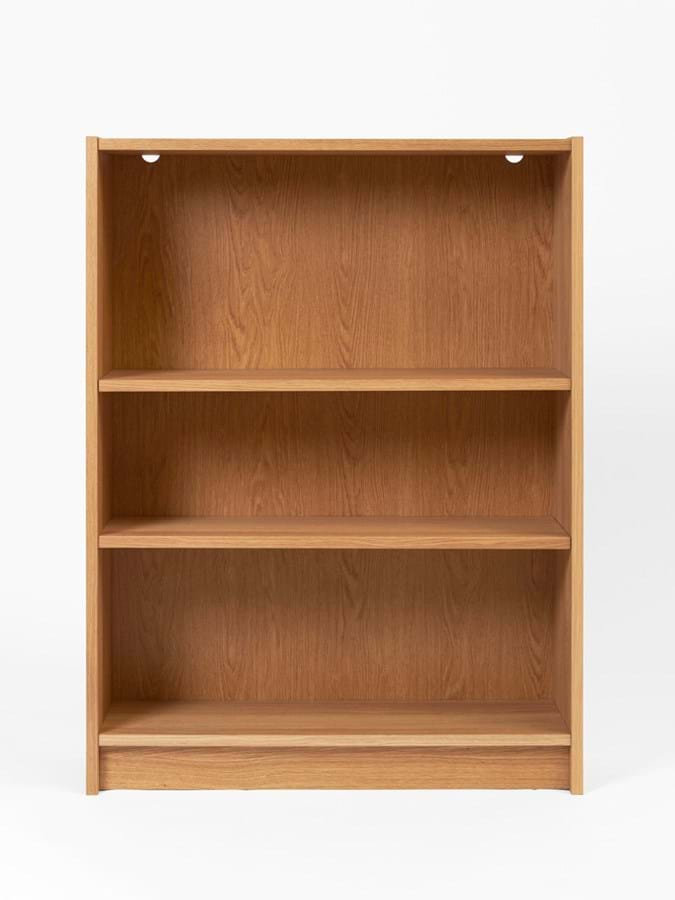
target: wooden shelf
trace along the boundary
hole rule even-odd
[[[251,748],[438,747],[563,747],[570,745],[570,734],[552,701],[500,702],[344,702],[284,703],[196,701],[114,702],[105,719],[99,737],[100,747],[247,747]]]
[[[259,139],[141,139],[98,138],[98,149],[107,153],[220,154],[272,154],[313,155],[322,154],[339,155],[343,154],[430,155],[474,154],[483,155],[512,153],[547,154],[569,153],[572,147],[571,139],[480,139],[476,140],[458,139],[447,140],[437,139],[410,140],[380,139],[352,139],[304,140],[284,139],[279,140]]]
[[[99,380],[100,392],[122,393],[133,392],[315,392],[390,391],[570,391],[572,381],[560,371],[553,369],[398,369],[283,369],[189,370],[113,370]]]
[[[570,537],[554,517],[472,518],[455,517],[188,517],[142,518],[113,518],[104,528],[99,539],[99,548],[274,548],[471,549],[538,549],[565,550],[570,548]]]

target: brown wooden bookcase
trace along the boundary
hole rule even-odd
[[[87,139],[88,450],[87,683],[87,788],[368,788],[517,787],[582,789],[582,140],[319,141]]]

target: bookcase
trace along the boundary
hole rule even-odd
[[[120,788],[560,788],[582,793],[582,140],[139,140],[87,138],[87,531],[87,791]]]

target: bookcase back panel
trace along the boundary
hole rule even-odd
[[[538,551],[214,551],[202,550],[158,551],[115,551],[112,560],[112,680],[115,699],[318,700],[358,700],[541,699],[551,695],[551,633],[556,573],[555,554]]]
[[[557,398],[547,393],[503,393],[199,394],[132,394],[107,397],[113,412],[112,485],[113,514],[120,516],[297,516],[310,515],[531,516],[555,514],[554,439],[559,418]]]
[[[556,365],[555,333],[554,200],[555,158],[530,155],[514,167],[501,156],[164,156],[152,166],[132,155],[107,157],[106,183],[112,247],[113,361],[114,368],[548,367]]]

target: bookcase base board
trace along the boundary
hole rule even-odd
[[[342,749],[232,749],[214,748],[164,749],[144,748],[101,749],[100,754],[100,788],[105,789],[430,789],[457,788],[512,789],[568,789],[570,785],[569,748],[543,748],[417,749],[366,748]]]

